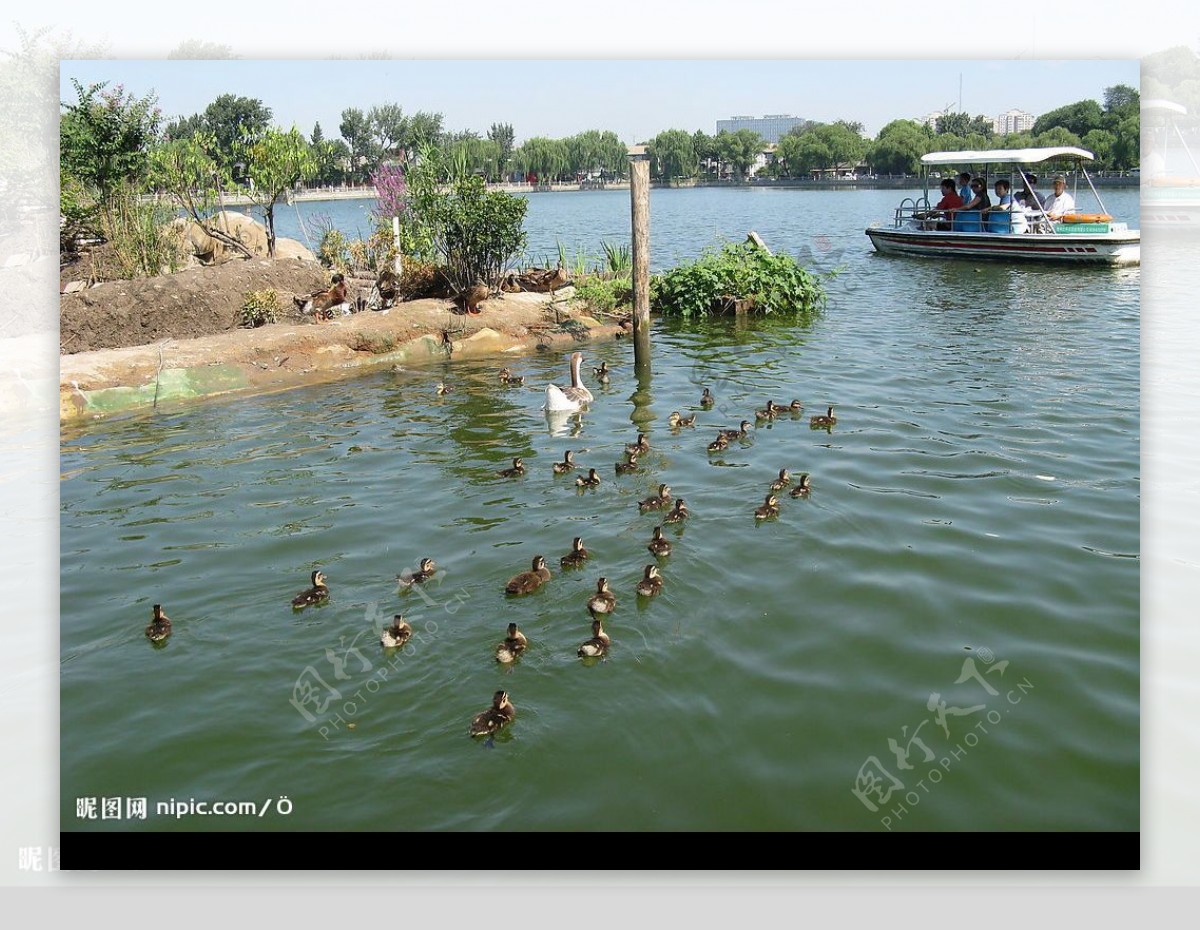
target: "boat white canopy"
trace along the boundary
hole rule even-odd
[[[933,152],[922,156],[921,163],[929,165],[1000,163],[1035,163],[1058,157],[1074,157],[1090,160],[1094,159],[1093,153],[1076,147],[1061,146],[1020,149],[1002,149],[975,151],[955,151]]]
[[[1187,109],[1182,105],[1163,99],[1156,98],[1141,101],[1141,105],[1143,109],[1154,110],[1163,110],[1183,115],[1187,115]]]

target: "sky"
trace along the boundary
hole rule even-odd
[[[318,120],[326,137],[336,137],[343,109],[398,102],[407,114],[420,110],[442,113],[447,130],[469,129],[485,135],[492,122],[512,122],[518,142],[538,134],[561,138],[588,129],[611,129],[626,143],[643,142],[668,127],[715,132],[717,120],[737,115],[789,114],[822,122],[844,119],[861,122],[872,137],[893,118],[923,118],[931,112],[960,106],[966,113],[993,117],[1013,107],[1039,114],[1082,99],[1102,99],[1104,88],[1117,84],[1139,85],[1139,63],[1132,58],[1112,60],[676,60],[264,60],[192,61],[163,59],[62,61],[60,83],[63,100],[76,99],[71,82],[122,84],[139,97],[154,91],[167,119],[198,113],[222,93],[261,99],[282,129],[295,125],[308,136]]]

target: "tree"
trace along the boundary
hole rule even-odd
[[[246,138],[256,139],[267,130],[271,122],[271,109],[257,99],[225,94],[220,96],[206,108],[203,115],[204,127],[216,140],[216,156],[223,166],[232,170]]]
[[[526,244],[523,222],[528,203],[527,199],[500,192],[488,192],[481,177],[469,176],[456,180],[449,191],[434,191],[412,204],[419,213],[418,220],[432,228],[435,247],[444,261],[446,278],[460,295],[481,282],[494,290],[499,286],[500,277]]]
[[[716,136],[715,143],[721,160],[730,164],[742,179],[746,178],[752,165],[762,151],[764,144],[762,137],[751,129],[741,129],[734,132],[723,131]]]
[[[315,122],[310,141],[313,146],[317,146],[325,139],[319,121]]]
[[[359,108],[348,108],[342,111],[339,131],[350,152],[350,172],[353,180],[358,181],[366,178],[379,162],[373,142],[370,119]]]
[[[612,174],[622,174],[627,156],[627,148],[612,131],[588,130],[564,140],[568,161],[567,168],[570,173],[577,175],[598,172],[606,172]]]
[[[539,183],[549,183],[562,173],[567,163],[567,152],[563,142],[545,137],[534,137],[525,141],[514,153],[513,157],[523,172],[535,175]]]
[[[312,177],[317,167],[306,142],[294,125],[287,133],[272,128],[254,140],[249,140],[243,151],[247,161],[246,174],[253,184],[249,196],[263,211],[267,233],[268,255],[272,259],[275,255],[274,209],[275,201],[302,180]]]
[[[425,145],[440,143],[443,132],[443,118],[441,113],[433,113],[422,111],[418,111],[409,118],[407,148],[408,154]]]
[[[213,238],[232,248],[247,258],[254,257],[244,243],[215,222],[215,213],[218,208],[220,191],[230,183],[229,177],[215,156],[217,146],[215,138],[204,130],[190,137],[171,140],[155,148],[150,154],[149,167],[149,182],[155,189],[166,192],[191,219]]]
[[[1081,141],[1082,147],[1095,154],[1097,166],[1103,168],[1112,168],[1112,156],[1116,138],[1113,133],[1103,129],[1096,129],[1088,132]]]
[[[350,160],[350,149],[342,139],[331,140],[323,138],[311,144],[310,148],[316,167],[312,179],[316,184],[330,186],[343,183],[347,175],[346,168]]]
[[[780,142],[777,155],[784,160],[790,173],[801,174],[819,168],[836,168],[856,165],[867,151],[867,143],[845,121],[831,124],[819,124],[812,126],[797,134],[790,133]]]
[[[1106,114],[1113,114],[1128,115],[1139,110],[1140,104],[1140,97],[1138,91],[1132,87],[1122,84],[1105,88],[1103,95],[1103,107]]]
[[[161,114],[154,93],[139,98],[125,91],[121,84],[109,91],[105,82],[85,86],[73,79],[77,100],[73,103],[62,103],[64,111],[60,121],[60,167],[64,174],[77,178],[84,185],[95,189],[102,202],[124,181],[140,182],[145,176],[150,146],[157,140]]]
[[[697,130],[692,137],[693,147],[699,163],[700,168],[705,174],[710,173],[719,168],[718,161],[718,155],[715,144],[714,137],[707,134],[701,130]]]
[[[936,133],[964,136],[974,133],[989,138],[994,134],[994,125],[991,119],[982,115],[972,117],[962,111],[946,113],[938,118],[936,124]]]
[[[1044,114],[1037,119],[1032,129],[1035,136],[1039,136],[1058,126],[1079,138],[1093,129],[1103,128],[1103,112],[1098,102],[1090,99],[1066,105]]]
[[[392,103],[372,107],[367,116],[374,151],[380,160],[401,153],[407,154],[407,146],[409,134],[409,121],[398,104]]]
[[[174,140],[190,138],[205,130],[205,123],[203,114],[195,114],[185,118],[177,118],[168,124],[163,134],[167,140]]]
[[[497,144],[500,150],[499,162],[501,174],[507,170],[508,163],[513,152],[515,135],[512,124],[508,123],[492,123],[488,133],[488,139]]]
[[[698,166],[698,161],[691,135],[684,130],[670,129],[659,133],[649,144],[648,151],[651,157],[652,169],[656,176],[668,182],[674,179],[694,177]]]
[[[927,127],[912,120],[900,119],[887,124],[879,133],[875,141],[869,148],[866,154],[867,161],[876,172],[891,174],[914,174],[920,171],[920,158],[929,151],[931,133]]]

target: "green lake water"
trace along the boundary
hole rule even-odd
[[[820,228],[802,192],[695,191],[653,204],[665,230],[684,207],[705,221],[678,225],[677,251],[693,254],[711,225],[795,244],[819,267],[841,265],[827,309],[808,326],[786,319],[655,323],[654,375],[638,384],[628,341],[580,344],[595,401],[582,417],[551,425],[539,410],[548,381],[564,382],[566,351],[371,374],[329,385],[115,420],[63,434],[61,465],[61,817],[63,830],[1137,830],[1139,821],[1139,270],[1020,268],[874,256],[861,229],[894,207],[895,191],[823,195],[846,208]],[[633,589],[651,558],[645,547],[658,520],[635,505],[665,480],[693,515],[669,537],[662,595],[640,602]],[[603,574],[618,598],[607,659],[587,666],[574,653],[591,631],[585,602]],[[705,451],[715,431],[793,397],[805,402],[804,415],[771,423],[718,456]],[[813,476],[809,500],[782,497],[780,519],[760,524],[752,514],[781,467]],[[515,722],[490,744],[467,736],[469,720],[504,688],[518,709]],[[155,809],[167,800],[273,803],[266,815],[170,816]],[[80,799],[147,798],[147,818],[80,818]],[[533,596],[506,598],[504,582],[542,553],[554,578]],[[295,614],[289,602],[318,567],[329,577],[330,603]],[[550,473],[567,448],[603,478],[593,491]],[[492,650],[515,620],[531,644],[514,668],[499,667]],[[613,465],[641,428],[652,443],[640,474],[616,477]],[[399,611],[417,630],[405,652],[384,652],[378,632]],[[401,591],[394,578],[429,555],[442,571],[421,590]],[[175,621],[165,649],[142,635],[155,602]],[[577,535],[593,555],[582,571],[558,568]],[[834,404],[839,421],[831,431],[809,429],[808,417]],[[698,428],[671,431],[668,414],[698,412]],[[518,454],[527,463],[523,479],[495,477]],[[498,386],[500,364],[527,378],[523,387]],[[608,388],[589,377],[602,360],[615,371]],[[719,399],[711,412],[696,405],[704,385]],[[546,199],[531,223],[564,208]]]

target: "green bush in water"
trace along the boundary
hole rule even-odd
[[[827,298],[822,276],[806,271],[790,255],[773,255],[750,242],[727,244],[716,250],[709,249],[698,259],[652,278],[651,308],[665,314],[695,315],[726,311],[734,301],[745,301],[744,307],[756,313],[782,312],[810,315],[824,308]]]

